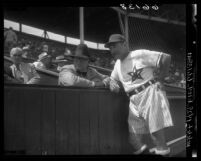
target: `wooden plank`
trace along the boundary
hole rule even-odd
[[[23,151],[24,149],[24,112],[23,106],[20,105],[20,97],[21,91],[6,87],[5,89],[4,87],[4,150],[8,152],[14,152]]]
[[[117,133],[119,134],[120,144],[120,154],[131,154],[132,150],[131,148],[132,148],[129,142],[129,137],[128,139],[129,134],[128,127],[128,122],[129,104],[129,100],[127,96],[123,95],[119,95],[118,98],[118,99],[116,98],[115,100],[118,100],[118,103],[116,103],[118,108],[116,111],[117,111],[115,115],[116,115],[116,121],[118,129]]]
[[[99,107],[98,102],[99,94],[96,92],[95,92],[91,93],[91,94],[96,97],[93,97],[93,106],[91,102],[91,105],[89,106],[90,122],[90,145],[91,149],[90,153],[93,154],[100,154],[99,141]]]
[[[99,138],[100,154],[111,154],[112,142],[111,144],[112,140],[111,136],[112,134],[111,128],[112,122],[112,118],[111,120],[112,114],[111,116],[109,109],[108,111],[108,106],[111,104],[107,104],[110,102],[108,97],[108,100],[107,98],[108,94],[104,99],[104,95],[102,94],[100,94],[99,97]]]
[[[98,145],[98,116],[97,118],[98,112],[97,114],[98,107],[97,96],[97,92],[87,91],[83,91],[83,90],[79,92],[80,96],[80,115],[79,113],[80,121],[80,154],[96,154],[99,152]]]
[[[16,91],[20,92],[15,94],[20,96],[18,96],[19,100],[19,103],[17,107],[15,108],[17,108],[16,115],[16,122],[17,138],[18,138],[17,141],[17,147],[23,151],[25,151],[25,109],[24,109],[25,107],[23,105],[23,100],[24,98],[22,97],[23,91],[23,89],[19,89]],[[13,89],[14,91],[16,90],[14,89]]]
[[[25,139],[26,144],[25,146],[26,150],[26,154],[31,155],[41,155],[41,118],[42,100],[42,94],[41,90],[30,88],[26,88],[28,89],[24,89],[23,98],[23,103],[25,110]]]
[[[58,90],[56,93],[56,155],[58,155],[79,154],[79,90]]]
[[[99,118],[100,142],[100,153],[103,154],[119,154],[121,150],[121,143],[120,139],[122,134],[119,129],[119,121],[121,120],[119,114],[117,114],[119,109],[119,103],[118,99],[119,97],[117,95],[109,93],[104,93],[100,95],[99,100]]]
[[[56,127],[55,112],[55,93],[52,89],[52,91],[43,90],[42,110],[41,113],[41,147],[42,155],[54,155],[55,153],[55,144],[56,138],[55,131]]]

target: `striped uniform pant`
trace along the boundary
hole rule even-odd
[[[141,92],[137,94],[130,97],[129,112],[128,120],[129,128],[129,133],[140,134],[153,133],[162,129],[166,127],[173,126],[173,123],[169,108],[169,104],[165,91],[163,91],[158,87],[157,83],[151,85]]]

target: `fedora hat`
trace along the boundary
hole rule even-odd
[[[67,62],[67,60],[66,60],[64,55],[61,55],[57,56],[55,60],[52,60],[53,63],[58,63]]]
[[[109,37],[109,41],[104,45],[105,48],[109,48],[110,45],[118,42],[124,42],[125,40],[124,36],[119,34],[113,34]]]

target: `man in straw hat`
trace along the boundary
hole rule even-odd
[[[10,68],[12,72],[12,77],[19,81],[20,82],[26,84],[34,84],[38,83],[40,77],[36,71],[34,65],[31,63],[26,63],[22,62],[22,56],[23,52],[21,48],[17,47],[11,49],[10,56],[13,62],[13,65],[10,66]]]
[[[73,64],[73,60],[71,56],[72,55],[70,50],[66,47],[65,50],[64,54],[62,55],[57,56],[54,61],[53,59],[52,62],[52,63],[57,64],[57,71],[60,71],[61,69],[64,65],[68,65]]]
[[[52,63],[57,64],[57,71],[60,71],[63,66],[69,64],[70,64],[72,63],[68,61],[70,60],[65,59],[65,56],[64,55],[60,55],[56,57],[55,60],[52,60]]]
[[[59,85],[68,86],[91,87],[104,87],[106,83],[105,82],[107,79],[109,77],[98,72],[94,69],[88,66],[89,64],[89,59],[90,57],[87,45],[83,44],[79,44],[76,49],[75,54],[76,55],[68,55],[74,59],[74,64],[70,65],[66,65],[61,68],[59,75]]]
[[[146,50],[141,50],[129,51],[127,43],[123,35],[117,34],[110,35],[109,42],[105,43],[105,47],[110,49],[111,53],[116,60],[115,65],[110,77],[110,90],[114,92],[118,92],[120,87],[119,84],[122,84],[125,91],[130,99],[129,110],[128,122],[129,126],[130,142],[134,148],[134,154],[150,154],[162,155],[164,156],[170,154],[170,149],[167,145],[165,139],[164,130],[166,127],[173,126],[173,121],[169,109],[169,104],[166,95],[165,91],[163,89],[162,83],[166,75],[167,75],[171,59],[170,55],[161,52]],[[148,150],[147,145],[142,142],[142,138],[143,134],[150,134],[155,144],[155,146],[152,150]],[[153,73],[156,68],[160,69],[160,73],[159,80],[155,80]]]

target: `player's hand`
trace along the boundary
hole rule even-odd
[[[120,88],[116,81],[112,80],[110,82],[110,90],[113,92],[118,93],[120,89]]]
[[[162,84],[164,83],[158,82],[156,83],[157,87],[157,90],[161,90],[164,91],[165,89],[164,85]]]

